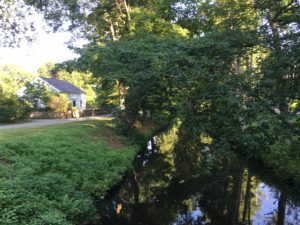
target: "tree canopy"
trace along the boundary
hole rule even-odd
[[[18,66],[16,65],[1,65],[0,68],[0,86],[7,95],[11,94],[15,94],[17,90],[23,86],[34,77],[34,74],[29,73],[24,70]]]
[[[89,44],[80,49],[75,49],[82,56],[77,60],[66,62],[67,70],[79,70],[91,72],[94,76],[113,84],[120,96],[121,108],[125,106],[127,121],[133,124],[135,120],[163,117],[162,121],[171,121],[178,118],[193,126],[196,138],[202,131],[216,137],[226,136],[235,137],[230,144],[237,145],[235,141],[243,140],[240,136],[247,136],[248,129],[252,138],[253,131],[261,131],[260,139],[270,132],[257,124],[268,123],[271,130],[290,129],[287,135],[299,134],[297,119],[288,107],[299,100],[299,39],[300,5],[298,0],[282,0],[274,2],[260,0],[254,1],[210,0],[206,1],[192,0],[172,0],[132,1],[124,0],[78,1],[74,0],[62,1],[31,1],[27,0],[18,2],[24,6],[19,8],[22,13],[27,6],[42,13],[47,22],[56,30],[64,26],[71,30],[76,29],[77,33],[89,39]],[[7,9],[11,9],[15,4],[7,4]],[[11,26],[5,30],[15,31]],[[224,130],[218,127],[225,126]]]

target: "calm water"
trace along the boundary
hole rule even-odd
[[[90,224],[96,225],[192,225],[209,224],[213,225],[240,224],[265,225],[300,224],[300,207],[298,203],[298,192],[296,188],[290,188],[291,185],[280,183],[268,175],[256,165],[255,172],[232,153],[210,152],[209,150],[181,143],[174,146],[169,142],[154,151],[148,150],[137,157],[134,171],[130,172],[121,184],[109,193],[106,198],[97,201],[98,214]]]

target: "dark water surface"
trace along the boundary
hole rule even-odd
[[[157,150],[148,150],[137,157],[134,170],[130,172],[121,184],[113,189],[104,199],[97,201],[98,214],[91,224],[96,225],[196,225],[204,224],[219,225],[236,225],[241,224],[250,225],[281,225],[285,224],[300,225],[300,216],[299,193],[296,188],[286,182],[280,182],[265,170],[259,167],[259,162],[255,166],[243,163],[241,159],[232,153],[224,152],[211,152],[207,149],[182,143],[174,146],[169,141]]]

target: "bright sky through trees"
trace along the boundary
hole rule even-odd
[[[21,46],[20,48],[0,48],[0,64],[17,64],[26,70],[30,72],[36,72],[37,68],[46,62],[50,61],[55,62],[61,62],[65,60],[73,58],[77,56],[72,51],[68,49],[65,43],[70,37],[70,34],[66,33],[59,33],[55,34],[42,34],[41,36],[42,38],[31,44]]]
[[[35,36],[37,38],[31,43],[18,43],[21,47],[10,48],[12,47],[0,47],[0,64],[16,64],[20,66],[26,70],[30,72],[36,72],[39,67],[43,64],[47,62],[60,62],[77,57],[67,46],[66,42],[70,40],[71,34],[67,32],[57,32],[59,33],[47,32],[52,28],[47,27],[43,21],[42,16],[38,15],[35,15],[36,19],[35,18],[36,24],[37,32]]]

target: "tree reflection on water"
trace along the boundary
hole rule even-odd
[[[223,152],[210,150],[204,145],[197,145],[184,139],[180,140],[171,133],[158,138],[159,150],[155,151],[149,150],[137,157],[134,170],[130,172],[121,184],[108,194],[106,198],[97,202],[98,215],[90,224],[97,225],[128,225],[197,225],[201,224],[222,225],[231,224],[255,225],[272,224],[276,225],[291,224],[300,224],[300,209],[295,202],[297,196],[289,194],[288,188],[281,191],[277,188],[276,182],[272,180],[270,185],[263,183],[264,176],[252,171],[251,166],[242,163],[241,159],[231,152]]]

